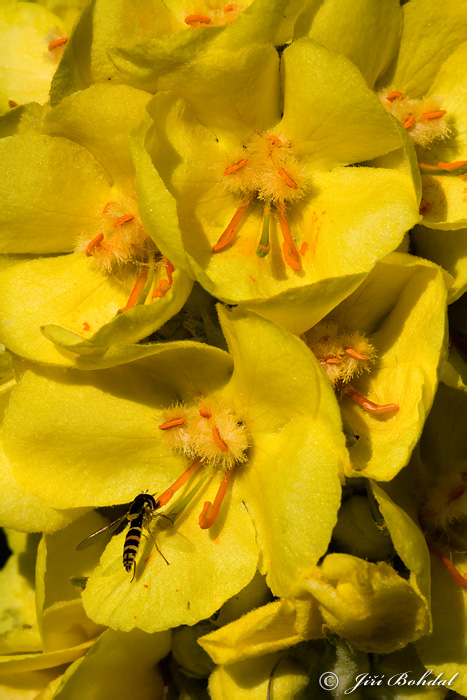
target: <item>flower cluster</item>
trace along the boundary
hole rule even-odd
[[[403,689],[407,699],[467,697],[465,627],[467,620],[467,466],[464,435],[467,412],[467,73],[467,5],[455,0],[283,0],[176,0],[6,0],[0,10],[0,37],[6,53],[0,59],[0,471],[0,525],[5,531],[6,562],[0,573],[0,696],[14,699],[121,698],[289,699],[353,693],[360,698],[400,697],[384,680],[406,673],[430,682]],[[323,686],[323,672],[339,679],[338,687]]]

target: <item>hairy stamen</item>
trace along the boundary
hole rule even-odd
[[[343,386],[340,390],[369,413],[376,414],[394,413],[399,411],[399,406],[396,404],[379,405],[371,401],[367,398],[360,394],[350,386]]]

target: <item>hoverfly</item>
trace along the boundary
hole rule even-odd
[[[136,572],[136,558],[142,533],[143,527],[152,535],[148,528],[149,523],[155,515],[165,518],[172,524],[174,524],[169,516],[155,512],[159,506],[152,495],[146,494],[139,494],[132,502],[127,512],[113,521],[90,535],[77,545],[76,550],[82,550],[100,541],[104,536],[112,533],[125,519],[131,525],[126,535],[123,550],[123,565],[128,573],[133,566],[133,576],[131,581],[134,580]],[[167,564],[169,563],[157,544],[153,536],[154,543],[158,552]]]

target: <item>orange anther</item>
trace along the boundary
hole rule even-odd
[[[112,201],[108,201],[110,202],[107,202],[102,211],[103,214],[106,214],[110,206],[114,204],[114,202]]]
[[[460,160],[462,161],[458,161],[450,163],[439,162],[438,164],[438,168],[449,171],[451,171],[461,167],[465,165],[467,162],[466,160]]]
[[[215,253],[219,252],[230,244],[235,236],[236,230],[249,206],[249,200],[240,205],[236,211],[229,224],[217,242],[213,247],[211,252]]]
[[[278,167],[278,171],[281,177],[289,187],[294,189],[298,189],[298,185],[295,182],[282,167]]]
[[[285,205],[282,203],[277,205],[277,209],[281,230],[284,237],[284,241],[282,247],[283,254],[285,262],[293,269],[297,271],[301,270],[301,266],[300,257],[292,238],[286,217],[285,210]]]
[[[203,509],[199,517],[199,524],[202,529],[208,529],[213,525],[218,516],[222,502],[224,498],[234,470],[229,470],[225,475],[219,487],[213,504],[208,501],[204,503]]]
[[[240,7],[239,5],[235,3],[232,3],[227,5],[223,8],[223,12],[226,14],[229,12],[240,9]]]
[[[432,170],[438,170],[440,169],[438,165],[436,165],[421,163],[419,162],[418,164],[420,168]]]
[[[242,168],[248,163],[248,159],[243,159],[229,167],[225,170],[224,169],[223,175],[228,175],[233,173],[236,172]]]
[[[431,119],[440,117],[446,114],[446,110],[436,110],[438,111],[433,111],[421,114],[421,118],[427,119]]]
[[[357,360],[362,361],[366,361],[370,359],[369,356],[359,353],[355,350],[349,347],[344,349],[344,352],[351,357]]]
[[[389,92],[386,97],[388,101],[392,102],[399,98],[402,99],[405,97],[403,93],[399,91],[395,90],[390,92]]]
[[[210,17],[197,14],[192,14],[194,15],[189,15],[185,18],[184,22],[190,26],[197,27],[205,25],[208,25],[212,22]]]
[[[159,496],[156,501],[156,507],[158,508],[165,505],[172,498],[176,491],[180,489],[190,478],[198,469],[201,465],[200,459],[198,459],[193,462],[183,474],[175,481],[171,487],[170,487]]]
[[[130,309],[134,307],[136,304],[142,291],[143,291],[149,272],[146,267],[140,274],[137,279],[129,298],[127,304],[121,309],[116,313],[121,313]]]
[[[128,214],[119,218],[113,222],[113,226],[116,227],[120,226],[134,219],[134,215],[130,214]]]
[[[9,101],[8,99],[8,106],[11,108],[13,108],[19,105],[18,104],[15,100],[10,99]]]
[[[467,589],[467,578],[461,574],[451,561],[433,542],[427,541],[428,546],[430,550],[441,562],[445,567],[454,580],[459,584],[462,588]]]
[[[200,408],[199,410],[199,414],[203,417],[207,419],[211,418],[212,415],[211,411],[205,408]]]
[[[157,287],[153,290],[152,294],[152,298],[161,298],[165,297],[165,296],[171,287],[170,281],[164,279],[159,281]]]
[[[222,439],[220,436],[218,428],[216,426],[212,428],[212,434],[215,441],[218,446],[222,451],[227,452],[228,452],[229,449],[227,445]]]
[[[93,252],[92,252],[95,247],[98,247],[103,240],[104,239],[104,235],[103,233],[99,233],[89,242],[85,250],[85,255],[88,257],[92,256]]]
[[[48,48],[49,51],[61,46],[65,45],[67,43],[68,39],[67,37],[64,37],[57,39],[49,43]]]
[[[328,357],[323,361],[327,364],[339,364],[343,362],[343,358],[332,357]]]
[[[180,426],[184,424],[186,419],[183,417],[176,419],[164,423],[159,425],[158,428],[161,430],[166,430],[175,427]]]
[[[267,141],[268,140],[272,141],[275,146],[280,147],[282,146],[282,141],[275,135],[268,135],[265,137]]]
[[[409,114],[409,115],[403,124],[403,126],[406,130],[410,128],[414,123],[415,120],[413,115],[411,114]]]
[[[375,414],[394,413],[399,411],[399,406],[396,404],[379,405],[371,401],[357,392],[351,387],[345,387],[341,390],[366,411]]]

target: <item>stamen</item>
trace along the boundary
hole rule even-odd
[[[134,219],[134,215],[130,214],[128,214],[121,217],[115,221],[113,222],[113,226],[116,227],[121,226],[121,225]]]
[[[204,418],[208,419],[212,417],[212,414],[210,410],[205,408],[200,408],[199,410],[199,414]]]
[[[127,304],[121,309],[116,313],[118,314],[128,310],[135,306],[138,300],[140,295],[144,288],[146,280],[148,276],[149,270],[145,267],[138,277],[128,300]]]
[[[103,240],[104,239],[104,235],[103,233],[99,233],[90,241],[85,250],[85,254],[88,258],[89,257],[93,255],[93,252],[92,252],[95,247],[98,247]]]
[[[421,163],[419,161],[418,166],[421,168],[425,169],[438,170],[440,169],[438,165],[436,165]]]
[[[279,173],[282,178],[289,187],[294,189],[298,189],[298,186],[295,182],[282,167],[279,167],[278,170]]]
[[[438,111],[433,111],[421,114],[421,118],[427,119],[431,119],[440,117],[446,114],[446,110],[436,110]]]
[[[367,361],[370,359],[369,356],[359,353],[355,350],[353,348],[347,347],[348,348],[344,348],[344,352],[351,357],[357,360],[362,361]]]
[[[227,445],[222,439],[220,436],[218,428],[216,426],[212,428],[212,434],[215,441],[218,446],[222,451],[226,452],[230,451]]]
[[[323,361],[327,364],[340,364],[343,362],[343,358],[332,357],[328,357]]]
[[[232,3],[227,5],[223,8],[223,12],[226,14],[232,11],[240,9],[240,7],[239,5],[235,3]]]
[[[272,141],[275,146],[280,147],[282,146],[282,141],[275,135],[268,135],[265,137],[267,141],[268,140]]]
[[[214,524],[218,516],[222,502],[224,498],[233,473],[233,469],[230,469],[225,475],[220,485],[213,504],[208,501],[204,503],[204,506],[199,518],[199,524],[202,529],[208,529]]]
[[[184,417],[180,417],[182,418],[175,419],[164,423],[159,425],[158,428],[162,430],[166,430],[175,427],[180,426],[184,424],[186,419]]]
[[[182,475],[175,481],[171,487],[170,487],[159,496],[156,501],[156,507],[158,508],[167,504],[168,502],[173,496],[191,477],[199,468],[201,466],[201,462],[199,458],[194,461]]]
[[[409,114],[409,115],[403,124],[403,126],[406,130],[410,128],[414,123],[415,120],[413,115],[411,114]]]
[[[276,205],[281,229],[284,238],[283,247],[282,245],[284,258],[287,264],[293,269],[297,271],[301,270],[300,256],[294,244],[286,218],[285,211],[285,206],[282,202]]]
[[[223,175],[229,175],[235,172],[236,172],[242,168],[248,163],[248,159],[243,159],[229,167],[224,170]]]
[[[448,503],[458,498],[463,495],[464,492],[467,491],[467,485],[459,485],[448,497]]]
[[[229,224],[217,242],[212,249],[213,253],[219,252],[230,244],[235,236],[236,230],[249,206],[250,201],[249,199],[241,204],[236,211]]]
[[[388,101],[392,102],[399,98],[404,100],[405,96],[402,92],[395,90],[390,92],[389,92],[386,97]]]
[[[153,290],[152,294],[152,298],[161,298],[165,297],[165,296],[171,287],[171,285],[168,281],[168,280],[163,279],[165,280],[159,280],[157,287]]]
[[[467,578],[461,574],[451,561],[433,542],[427,541],[428,546],[430,550],[441,562],[444,565],[448,572],[452,577],[462,588],[467,589]]]
[[[197,27],[205,25],[208,25],[212,22],[210,17],[197,14],[192,14],[194,15],[189,15],[185,18],[184,22],[188,25],[196,28]]]
[[[270,225],[270,214],[268,211],[264,216],[263,221],[261,237],[258,245],[256,251],[256,255],[261,258],[263,258],[269,253],[270,247],[270,239],[269,235]]]
[[[366,411],[375,414],[394,413],[399,411],[399,406],[396,404],[379,405],[371,401],[354,390],[351,386],[346,387],[342,387],[342,391]]]
[[[64,45],[67,43],[68,39],[67,37],[63,37],[58,39],[57,39],[49,43],[48,48],[49,52],[50,51],[56,48]]]
[[[309,245],[307,241],[304,241],[301,246],[299,252],[301,256],[305,255],[305,254],[308,249]]]
[[[116,203],[112,201],[108,201],[110,202],[107,202],[102,211],[103,214],[106,214],[108,210],[111,205],[115,204]]]
[[[439,162],[438,164],[438,168],[443,169],[449,171],[451,171],[463,166],[467,163],[467,160],[460,160],[462,161],[458,161],[450,163]]]

